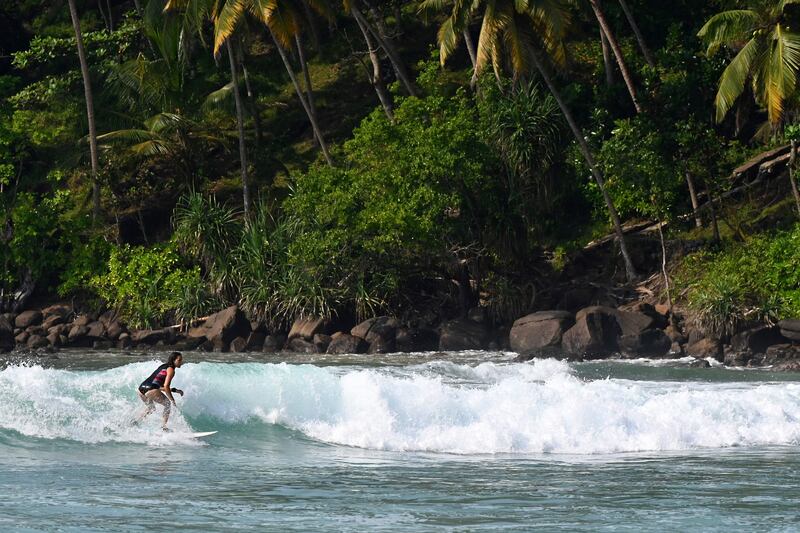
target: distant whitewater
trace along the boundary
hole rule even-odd
[[[187,395],[178,401],[182,409],[171,425],[179,430],[235,430],[246,435],[249,427],[264,424],[279,425],[324,443],[389,451],[420,451],[459,454],[591,454],[796,444],[800,439],[800,383],[787,383],[630,381],[621,379],[581,380],[565,362],[545,360],[528,363],[483,363],[474,366],[447,362],[369,369],[355,367],[248,363],[204,363],[183,365],[175,380]],[[134,388],[158,363],[154,361],[99,371],[69,371],[30,366],[9,366],[0,372],[0,436],[67,440],[87,443],[136,442],[159,445],[201,443],[160,434],[156,414],[142,428],[128,425],[141,405]]]

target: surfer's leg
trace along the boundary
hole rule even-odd
[[[161,404],[164,408],[162,418],[163,421],[162,426],[166,429],[171,410],[171,406],[170,402],[164,393],[157,389],[149,391],[146,396],[149,401],[150,399],[151,413],[155,403]]]
[[[152,413],[155,408],[154,404],[152,399],[148,398],[148,396],[137,389],[137,392],[141,400],[145,405],[144,409],[135,419],[133,423],[138,424],[151,413]]]

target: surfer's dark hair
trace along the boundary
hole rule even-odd
[[[182,357],[182,353],[175,351],[177,352],[172,352],[167,361],[167,364],[174,367],[175,361],[178,357]]]

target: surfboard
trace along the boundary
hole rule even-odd
[[[210,431],[208,432],[197,432],[189,434],[190,437],[195,438],[200,438],[209,436],[218,433],[218,431]]]

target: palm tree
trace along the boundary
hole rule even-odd
[[[757,103],[766,108],[770,125],[776,129],[783,119],[785,101],[794,93],[800,62],[800,34],[795,32],[786,10],[789,4],[800,4],[800,0],[771,0],[754,2],[750,8],[722,12],[710,18],[697,35],[708,44],[707,55],[712,56],[723,47],[729,48],[735,55],[721,76],[715,102],[717,122],[721,122],[745,90],[748,82]]]
[[[655,61],[649,48],[641,32],[630,8],[626,0],[618,0],[626,17],[633,31],[638,43],[640,49],[646,61],[650,67],[655,67]]]
[[[482,22],[478,45],[476,67],[479,71],[491,62],[497,75],[502,67],[504,47],[513,71],[518,75],[528,72],[531,62],[539,73],[558,104],[602,193],[619,242],[628,280],[636,279],[636,272],[628,252],[620,220],[612,200],[605,187],[605,180],[596,163],[586,139],[552,79],[541,54],[545,53],[558,62],[563,61],[565,52],[561,41],[570,20],[566,4],[560,0],[475,0],[469,3],[456,1],[449,18],[441,25],[438,35],[442,63],[450,56],[459,42],[459,36],[468,21],[483,7]],[[430,9],[442,4],[442,0],[425,0],[422,9]]]
[[[89,132],[90,156],[91,161],[92,183],[93,215],[95,220],[99,219],[100,211],[100,188],[98,178],[98,169],[99,165],[98,161],[97,140],[94,112],[94,106],[91,82],[85,51],[83,44],[80,22],[77,11],[75,0],[68,0],[69,9],[75,35],[83,82],[87,113]]]
[[[241,175],[243,195],[243,207],[245,223],[249,220],[249,207],[250,201],[249,194],[247,154],[244,130],[243,104],[239,88],[238,70],[237,63],[230,40],[226,42],[231,74],[231,80],[235,104],[241,168]]]
[[[642,109],[638,99],[637,93],[632,76],[628,68],[620,46],[601,6],[600,0],[588,0],[602,31],[605,36],[612,51],[615,57],[624,81],[630,95],[632,101],[637,113],[641,113]]]
[[[332,166],[333,162],[318,122],[307,67],[300,37],[303,16],[302,7],[293,0],[227,0],[212,13],[215,30],[214,53],[217,54],[220,48],[235,32],[237,27],[248,14],[263,23],[275,45],[302,105],[310,121],[314,135],[328,164]],[[306,82],[306,94],[302,90],[285,50],[296,47]],[[310,5],[326,15],[326,10],[322,2],[315,2]]]

